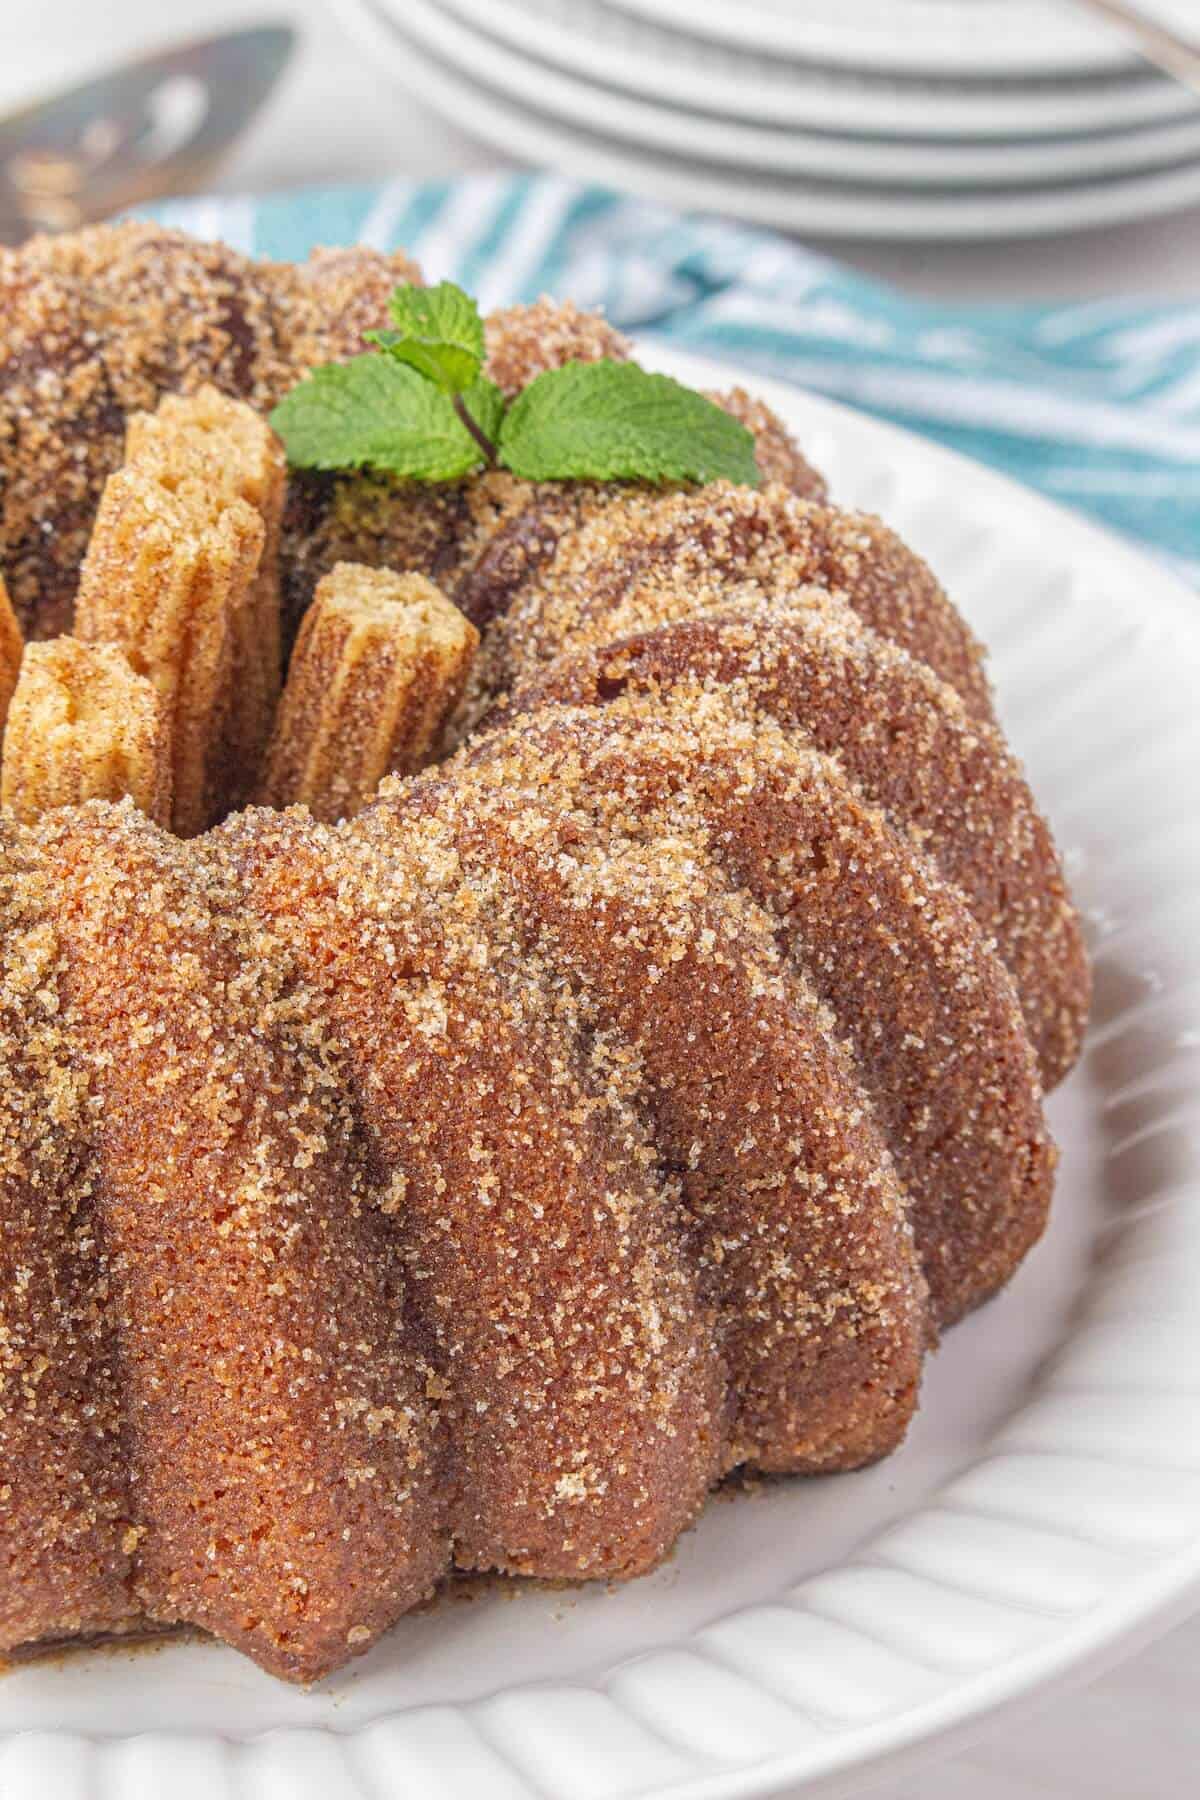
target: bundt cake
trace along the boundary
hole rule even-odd
[[[655,1566],[727,1473],[850,1470],[897,1447],[916,1404],[922,1361],[943,1328],[1002,1286],[1044,1227],[1055,1165],[1041,1098],[1077,1058],[1088,1002],[1088,965],[1055,846],[995,722],[980,649],[927,568],[878,521],[839,511],[773,414],[737,392],[719,401],[754,432],[763,485],[674,489],[522,481],[498,471],[435,488],[364,474],[296,475],[275,507],[285,646],[321,588],[292,665],[321,670],[278,717],[302,717],[323,764],[371,684],[341,713],[339,656],[397,655],[388,607],[417,604],[426,656],[453,639],[445,735],[397,745],[394,695],[382,767],[400,768],[359,811],[360,763],[327,806],[225,810],[205,791],[171,833],[125,799],[0,813],[0,1648],[12,1650],[183,1624],[206,1628],[286,1679],[314,1680],[365,1648],[454,1568],[572,1579],[630,1577]],[[49,638],[111,613],[128,572],[96,555],[74,600],[104,484],[139,444],[185,515],[207,450],[180,476],[141,411],[200,389],[201,426],[227,446],[221,395],[267,410],[310,364],[348,356],[411,264],[358,250],[275,267],[141,224],[0,252],[0,566],[26,639]],[[628,353],[604,321],[543,302],[488,321],[489,373],[508,395],[561,362]],[[126,668],[99,628],[107,681],[128,684],[151,727],[164,696],[149,652]],[[295,799],[277,739],[262,770],[241,769],[227,791]],[[274,571],[270,516],[244,573],[257,618]],[[250,505],[226,469],[204,505]]]

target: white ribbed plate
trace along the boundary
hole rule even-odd
[[[730,1800],[808,1782],[805,1793],[846,1793],[980,1727],[988,1716],[1101,1667],[1200,1598],[1200,818],[1194,801],[1200,761],[1200,601],[1152,563],[1079,520],[952,454],[779,384],[751,381],[787,418],[842,499],[880,510],[931,559],[993,652],[1004,714],[1063,842],[1091,928],[1097,963],[1096,1019],[1082,1066],[1049,1108],[1065,1156],[1051,1231],[1005,1294],[950,1334],[928,1373],[922,1411],[902,1452],[870,1471],[715,1501],[663,1572],[614,1592],[490,1588],[402,1623],[363,1663],[310,1695],[287,1689],[211,1644],[79,1657],[16,1671],[0,1682],[0,1795],[13,1800],[427,1800]],[[696,386],[727,385],[730,371],[660,351],[648,359]]]
[[[1153,122],[1196,116],[1196,98],[1177,83],[1139,66],[1102,77],[969,82],[900,76],[881,70],[833,67],[755,52],[746,41],[710,42],[613,8],[603,0],[443,0],[452,10],[470,17],[492,36],[529,57],[650,100],[716,117],[874,138],[1054,138],[1086,132],[1104,133]],[[410,22],[409,0],[382,0],[384,12],[403,30]],[[456,116],[460,125],[473,124],[468,109]]]
[[[883,114],[869,101],[873,124],[848,154],[836,179],[830,179],[828,148],[792,130],[784,165],[774,170],[765,132],[761,167],[747,166],[749,128],[723,119],[709,132],[706,119],[633,98],[592,79],[590,47],[564,32],[587,79],[578,81],[527,55],[527,44],[554,59],[553,21],[564,0],[524,0],[515,15],[497,11],[502,0],[334,0],[339,14],[372,62],[427,105],[530,163],[667,202],[680,210],[719,213],[793,233],[886,240],[959,241],[1058,234],[1178,211],[1200,200],[1200,167],[1195,150],[1196,100],[1174,87],[1191,120],[1168,129],[1169,160],[1162,163],[1163,138],[1140,131],[1135,145],[1098,137],[1077,148],[1051,145],[1050,161],[1066,160],[1093,179],[1057,179],[1030,186],[1021,175],[1048,155],[1027,143],[1001,147],[901,146],[887,181],[860,181],[857,176],[888,147],[875,133]],[[671,45],[648,44],[631,65],[658,87],[658,70],[683,68]],[[932,134],[937,111],[918,94],[906,99]],[[981,120],[981,102],[960,88],[952,105]],[[518,47],[515,53],[491,33],[504,25]],[[806,157],[826,170],[796,171]],[[1014,160],[1007,174],[998,166],[1010,149]],[[487,33],[471,29],[470,19],[486,20]],[[980,160],[992,170],[990,180],[981,181]],[[930,185],[939,161],[943,182]],[[1115,161],[1104,146],[1120,142]]]
[[[1098,15],[1089,14],[1070,0],[803,0],[740,0],[735,8],[725,0],[607,0],[620,9],[688,33],[773,55],[825,61],[837,66],[923,75],[936,73],[963,78],[997,78],[1085,73],[1127,66],[1134,57],[1129,34]],[[1195,21],[1194,0],[1140,0],[1146,13],[1183,33]]]
[[[751,181],[795,177],[880,188],[980,189],[1064,182],[1175,167],[1200,156],[1200,115],[1149,127],[1079,136],[971,142],[905,140],[814,132],[707,115],[621,91],[594,77],[584,47],[574,72],[558,68],[493,35],[495,0],[393,0],[392,12],[412,41],[453,70],[481,82],[504,98],[620,144],[702,163],[706,169],[752,170]],[[982,200],[972,192],[963,203],[977,210]],[[908,197],[901,194],[887,204],[904,207]]]

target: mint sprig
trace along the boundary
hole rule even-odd
[[[394,289],[388,304],[394,329],[367,332],[366,339],[412,367],[452,397],[466,391],[479,376],[485,355],[484,324],[475,301],[453,283],[444,282],[430,289],[408,286]]]
[[[759,480],[753,434],[704,396],[665,376],[611,360],[569,363],[538,375],[510,406],[482,372],[486,349],[484,325],[476,303],[452,282],[431,289],[397,288],[388,304],[393,326],[365,334],[376,348],[343,364],[320,365],[285,397],[270,419],[294,467],[325,470],[366,468],[426,483],[458,480],[485,466],[499,465],[530,481],[573,480],[637,480],[654,483],[730,481],[754,487]]]
[[[343,364],[321,365],[287,395],[271,416],[293,467],[329,471],[368,468],[423,482],[437,483],[462,479],[480,466],[482,450],[450,398],[411,367],[389,357],[365,353]],[[503,399],[491,383],[479,382],[465,395],[486,430],[498,431],[503,408]]]

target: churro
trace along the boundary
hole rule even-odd
[[[230,750],[232,766],[243,771],[245,791],[252,789],[270,733],[281,684],[282,663],[279,588],[279,543],[286,488],[286,459],[281,444],[265,421],[249,406],[206,384],[191,395],[167,395],[154,413],[135,413],[129,420],[126,438],[126,463],[152,470],[171,487],[199,481],[228,504],[239,498],[261,515],[264,528],[263,551],[246,606],[235,611],[233,625],[234,684]]]
[[[9,711],[0,779],[0,802],[19,822],[29,823],[51,810],[92,800],[118,801],[128,796],[155,823],[166,824],[171,812],[171,761],[168,723],[163,705],[150,681],[135,673],[116,646],[84,644],[68,636],[27,646]]]
[[[296,642],[260,789],[260,802],[278,807],[304,802],[316,818],[329,821],[352,816],[372,797],[385,774],[416,771],[434,754],[445,722],[461,695],[479,633],[426,578],[339,563],[321,583]]]
[[[178,835],[195,835],[237,803],[241,778],[229,751],[237,676],[234,657],[238,614],[249,605],[267,537],[262,516],[242,498],[226,499],[220,492],[194,480],[175,484],[152,468],[128,465],[107,481],[81,575],[76,614],[78,636],[88,642],[111,642],[123,649],[134,670],[150,679],[170,718],[174,783],[171,825]]]

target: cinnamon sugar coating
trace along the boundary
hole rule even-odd
[[[90,1486],[59,1476],[82,1497],[67,1518],[45,1513],[46,1553],[98,1571],[52,1619],[49,1591],[41,1597],[40,1633],[125,1626],[133,1616],[201,1624],[282,1676],[308,1679],[356,1652],[429,1590],[443,1563],[436,1420],[419,1355],[395,1328],[405,1280],[389,1231],[372,1205],[365,1153],[302,994],[284,992],[273,966],[222,925],[197,858],[128,809],[95,807],[56,815],[14,844],[31,925],[25,940],[55,982],[60,1006],[43,1059],[58,1051],[72,1074],[62,1120],[32,1119],[35,1151],[54,1179],[44,1195],[43,1258],[58,1279],[74,1272],[88,1299],[58,1321],[59,1344],[17,1356],[6,1420],[51,1440],[61,1428],[90,1439],[88,1389],[110,1393],[111,1423],[82,1461]],[[5,1464],[17,1529],[36,1539],[42,1507],[36,1451]],[[54,1165],[53,1137],[70,1149],[67,1182]]]
[[[208,383],[266,413],[314,362],[344,358],[362,349],[362,331],[385,320],[387,295],[395,284],[420,278],[406,257],[364,251],[317,252],[303,265],[258,263],[218,244],[206,244],[155,225],[130,223],[95,227],[63,237],[34,239],[14,250],[0,248],[0,470],[0,560],[21,625],[30,637],[52,636],[72,629],[74,594],[91,524],[105,480],[121,464],[128,415],[154,410],[164,393],[191,392]]]
[[[132,1523],[122,1439],[122,1397],[117,1368],[117,1316],[107,1291],[108,1253],[96,1234],[96,1157],[86,1134],[89,1093],[63,1021],[63,951],[45,904],[50,870],[26,834],[0,819],[0,1171],[0,1530],[6,1574],[0,1584],[0,1641],[7,1647],[132,1628],[142,1610],[129,1588],[127,1539]]]
[[[722,401],[754,430],[766,487],[647,492],[627,485],[525,484],[499,471],[433,491],[364,476],[291,480],[280,542],[290,626],[339,562],[333,660],[306,659],[328,621],[311,611],[299,637],[300,705],[280,741],[322,743],[322,782],[270,788],[349,820],[253,808],[184,843],[122,806],[91,805],[0,831],[0,1446],[2,1455],[0,1649],[195,1622],[289,1679],[312,1680],[359,1653],[454,1566],[557,1578],[627,1578],[658,1562],[729,1470],[835,1472],[886,1454],[902,1441],[937,1332],[1006,1282],[1044,1226],[1055,1164],[1041,1094],[1077,1057],[1087,1009],[1088,967],[1055,845],[993,720],[981,652],[931,572],[879,522],[840,512],[770,412],[738,392]],[[381,314],[395,266],[361,251],[274,271],[137,226],[0,261],[0,279],[105,313],[108,260],[152,327],[119,360],[63,306],[48,391],[66,419],[68,366],[83,429],[60,520],[82,531],[129,386],[155,406],[160,383],[263,396],[291,357],[350,353]],[[436,651],[482,642],[449,761],[386,779],[371,805],[328,797],[396,727],[395,670],[342,707],[335,678],[369,661],[355,632],[435,581]],[[116,475],[82,609],[114,608],[131,569],[199,569],[220,522],[265,515],[245,481],[162,479]],[[511,388],[568,356],[625,353],[604,323],[543,301],[489,321],[491,372]],[[179,620],[211,617],[212,583],[139,578],[133,615],[182,693]],[[171,362],[147,274],[200,287],[185,372]],[[72,565],[64,537],[17,559],[25,607]],[[231,653],[195,742],[206,759],[224,742]],[[13,324],[29,382],[43,352],[24,297]],[[1,349],[0,464],[11,482],[11,424]],[[432,713],[404,739],[406,766],[431,754]],[[205,390],[196,404],[217,432],[240,413]],[[140,505],[174,528],[145,541],[125,516]]]
[[[552,783],[525,785],[523,770],[502,759],[489,769],[383,796],[354,828],[359,836],[414,829],[449,839],[467,882],[491,887],[512,915],[522,953],[566,984],[642,1107],[662,1161],[680,1180],[691,1252],[718,1302],[735,1413],[721,1463],[810,1472],[855,1466],[895,1447],[913,1408],[926,1333],[925,1292],[900,1191],[852,1066],[811,988],[784,968],[766,914],[722,880],[694,836],[641,836],[617,796],[602,829]]]
[[[773,598],[788,599],[813,586],[846,599],[866,624],[927,664],[957,691],[973,716],[990,719],[992,709],[981,649],[929,569],[878,520],[803,501],[777,485],[753,491],[721,482],[701,490],[666,494],[636,489],[618,496],[598,491],[576,525],[521,585],[483,648],[465,718],[470,723],[493,698],[564,652],[603,644],[647,623],[648,594],[658,596],[657,623],[717,604],[729,583],[754,582]]]
[[[425,1348],[446,1437],[448,1517],[457,1565],[555,1577],[626,1576],[649,1568],[666,1552],[720,1472],[729,1390],[708,1300],[677,1236],[677,1186],[663,1171],[620,1069],[611,1080],[603,1051],[568,991],[546,1006],[554,971],[527,958],[493,881],[466,873],[444,832],[322,829],[301,814],[251,814],[224,827],[210,846],[229,883],[229,911],[247,919],[259,948],[321,994],[324,1040],[337,1048],[339,1074],[370,1144],[381,1200],[407,1274],[406,1332]]]
[[[844,602],[818,590],[803,590],[777,601],[752,584],[723,590],[719,610],[695,616],[696,594],[673,580],[643,592],[647,618],[676,615],[595,649],[560,656],[515,692],[509,707],[493,711],[494,722],[556,704],[603,704],[627,696],[670,696],[674,707],[699,706],[712,691],[726,693],[742,719],[771,719],[792,738],[834,756],[856,785],[936,864],[944,879],[955,885],[1012,976],[1047,1088],[1061,1080],[1078,1057],[1090,999],[1090,972],[1082,934],[1052,835],[998,729],[970,716],[958,695],[927,668],[874,631]],[[623,609],[624,622],[633,623],[637,603]]]
[[[832,1015],[910,1199],[913,1227],[938,1324],[950,1323],[1005,1281],[1044,1226],[1054,1160],[1043,1122],[1037,1069],[1011,982],[960,899],[910,843],[861,801],[831,758],[798,745],[771,722],[740,715],[736,690],[613,700],[600,712],[553,710],[486,738],[460,777],[471,785],[494,770],[506,795],[522,785],[555,793],[559,805],[660,841],[702,845],[732,884],[776,920],[775,937]]]

